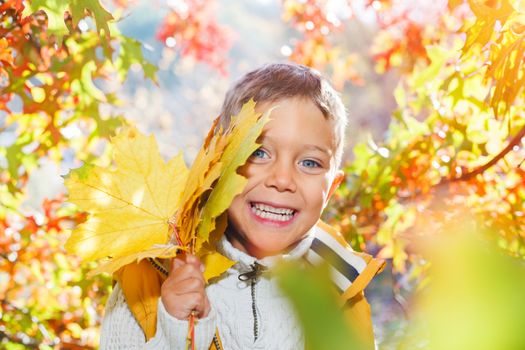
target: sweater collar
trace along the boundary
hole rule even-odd
[[[252,266],[255,262],[267,268],[273,268],[279,261],[294,260],[301,258],[308,252],[314,238],[315,225],[291,250],[284,254],[280,254],[278,255],[265,257],[261,259],[258,259],[234,247],[224,234],[217,244],[217,248],[218,252],[236,263],[232,268],[238,272],[242,273],[251,270]]]

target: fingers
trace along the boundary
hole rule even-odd
[[[175,256],[177,257],[171,259],[170,266],[170,271],[169,275],[172,275],[174,271],[185,264],[184,258],[179,256]]]
[[[170,282],[175,284],[180,283],[188,279],[195,279],[201,282],[200,286],[205,287],[205,282],[203,274],[200,265],[196,265],[192,264],[184,263],[181,265],[177,265],[180,263],[174,262],[173,264],[174,270],[170,272],[168,279]]]
[[[198,314],[199,318],[204,318],[208,316],[211,310],[211,305],[209,300],[206,295],[203,309],[202,313]]]
[[[210,303],[205,292],[189,292],[169,298],[163,299],[164,306],[169,313],[179,319],[184,320],[189,318],[190,314],[194,313],[196,317],[201,318],[207,317],[211,309]]]
[[[170,275],[174,274],[176,270],[187,265],[191,265],[195,267],[199,270],[201,274],[204,272],[204,263],[203,265],[199,258],[194,255],[186,254],[181,254],[181,255],[174,258],[171,261]]]
[[[179,319],[187,319],[192,312],[199,318],[206,317],[210,311],[210,304],[205,291],[205,282],[203,274],[204,266],[196,256],[187,254],[178,256],[172,259],[170,271],[168,277],[164,282],[161,289],[162,300],[167,311],[173,316]]]
[[[194,307],[191,311],[195,311],[195,316],[199,318],[204,318],[208,316],[211,310],[211,306],[206,294],[205,293],[198,296],[195,296],[195,301],[197,302]]]
[[[179,295],[180,295],[197,291],[203,291],[205,287],[204,279],[202,278],[189,277],[189,278],[183,280],[179,282],[180,284],[175,292]]]
[[[195,316],[199,318],[203,318],[205,316],[203,316],[205,312],[206,306],[205,306],[208,301],[208,299],[205,293],[189,293],[184,295],[187,296],[189,300],[188,305],[193,305],[193,308],[191,308],[190,313],[193,311],[195,312]]]

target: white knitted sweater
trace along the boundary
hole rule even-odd
[[[211,311],[207,318],[197,321],[195,334],[197,349],[208,350],[213,338],[216,328],[218,328],[224,350],[268,349],[293,350],[304,349],[304,340],[302,331],[289,302],[281,293],[273,276],[264,273],[255,284],[255,306],[257,317],[258,336],[255,341],[254,318],[252,307],[252,292],[250,283],[239,281],[239,274],[251,271],[251,265],[256,261],[263,266],[272,267],[279,259],[298,259],[306,253],[312,243],[313,235],[309,234],[294,248],[287,254],[282,256],[268,257],[258,260],[238,250],[224,237],[220,241],[217,248],[224,255],[237,263],[219,278],[205,288],[211,304]],[[102,325],[100,350],[125,349],[185,349],[188,322],[176,319],[167,313],[160,299],[158,303],[157,330],[155,337],[146,343],[143,332],[128,307],[121,289],[117,284],[108,300]]]

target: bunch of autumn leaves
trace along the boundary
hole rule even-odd
[[[154,136],[147,137],[134,128],[126,128],[111,140],[115,167],[111,169],[87,165],[73,171],[68,175],[65,184],[69,192],[69,201],[88,213],[87,220],[74,229],[66,245],[67,249],[88,261],[104,259],[97,269],[93,270],[92,274],[103,272],[114,273],[124,266],[146,258],[168,258],[176,256],[178,250],[197,254],[205,264],[205,280],[219,275],[234,263],[216,252],[214,244],[224,232],[227,222],[225,212],[236,195],[242,192],[247,180],[236,172],[259,146],[256,141],[269,119],[269,111],[262,115],[255,112],[255,102],[249,101],[242,108],[239,114],[233,117],[228,127],[224,130],[218,126],[218,118],[214,123],[190,169],[186,167],[181,153],[167,162],[161,158]]]

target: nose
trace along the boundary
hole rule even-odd
[[[297,187],[296,182],[295,175],[296,177],[294,166],[287,162],[283,159],[274,163],[270,166],[268,175],[265,182],[265,186],[274,188],[280,192],[295,192]]]

